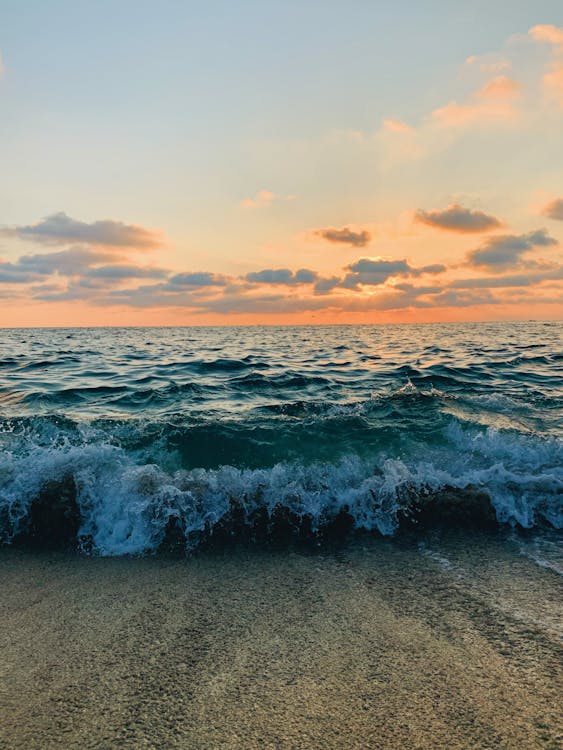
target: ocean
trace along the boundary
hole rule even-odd
[[[5,546],[23,541],[76,546],[85,553],[101,556],[138,555],[170,547],[192,551],[214,542],[267,542],[320,545],[358,531],[390,537],[434,524],[491,525],[517,532],[533,529],[535,550],[563,524],[563,351],[561,322],[275,327],[230,327],[7,329],[0,330],[0,540]]]

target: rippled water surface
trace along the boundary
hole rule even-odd
[[[315,525],[346,507],[357,526],[391,534],[397,526],[397,514],[412,491],[423,495],[443,487],[476,488],[489,493],[498,519],[527,528],[540,523],[561,526],[563,390],[562,323],[499,323],[481,324],[303,327],[84,329],[3,329],[0,334],[0,532],[8,542],[26,523],[32,503],[51,482],[72,481],[80,511],[81,532],[101,554],[135,553],[158,547],[172,518],[189,538],[222,521],[235,500],[247,515],[260,508],[270,514],[280,505]]]

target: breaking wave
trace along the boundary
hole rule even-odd
[[[168,430],[177,435],[177,427],[161,425],[159,439],[144,447],[124,448],[120,430],[86,428],[68,421],[36,419],[24,424],[10,423],[10,444],[0,454],[0,533],[5,543],[27,537],[78,544],[102,555],[138,554],[158,549],[173,536],[176,543],[190,550],[216,536],[246,539],[286,536],[290,540],[319,541],[326,533],[343,534],[356,528],[393,536],[401,527],[438,522],[487,524],[491,521],[529,528],[542,523],[562,528],[563,466],[561,441],[497,430],[468,428],[452,419],[435,445],[404,445],[400,456],[383,451],[370,458],[354,454],[341,455],[333,461],[287,461],[255,469],[222,464],[213,468],[184,468],[182,454],[167,447]],[[135,436],[137,445],[144,443],[140,435]]]
[[[314,544],[341,539],[355,529],[389,535],[439,524],[488,527],[506,523],[516,528],[561,527],[563,497],[561,352],[562,324],[500,323],[475,325],[125,329],[2,330],[0,340],[0,542],[71,546],[102,555],[138,554],[170,547],[188,550],[229,541]]]

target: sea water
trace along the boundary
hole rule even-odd
[[[243,529],[281,517],[306,526],[310,537],[345,513],[349,526],[393,536],[413,503],[419,505],[442,490],[486,493],[498,523],[519,529],[560,528],[563,522],[563,322],[346,326],[0,329],[0,541],[9,544],[20,536],[70,496],[82,548],[101,555],[137,554],[158,549],[172,529],[187,548],[195,548],[216,529],[235,536]]]

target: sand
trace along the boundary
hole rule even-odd
[[[210,553],[189,559],[94,559],[59,553],[32,553],[6,548],[0,551],[0,744],[3,750],[69,748],[301,749],[305,750],[373,748],[472,748],[560,748],[562,744],[561,576],[521,554],[519,543],[502,536],[429,536],[424,543],[363,538],[338,551],[310,554],[250,550]]]

